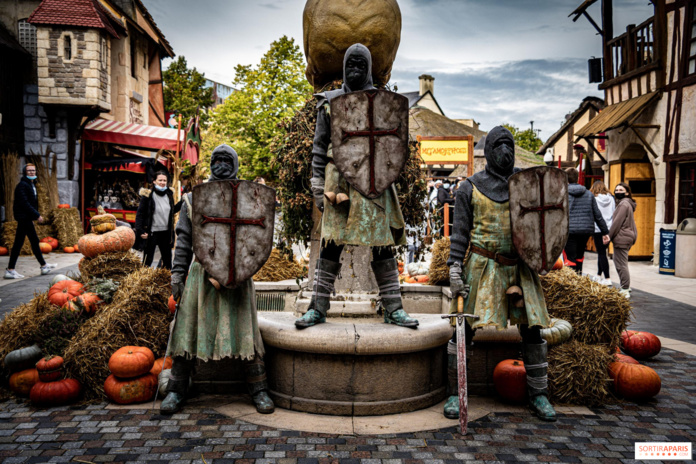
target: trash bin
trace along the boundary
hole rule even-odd
[[[675,275],[676,239],[676,230],[660,229],[659,265],[659,274]]]
[[[676,243],[675,276],[685,278],[696,278],[696,218],[686,218],[679,225],[676,232],[677,238]]]

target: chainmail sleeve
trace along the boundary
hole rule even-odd
[[[447,263],[449,267],[456,262],[463,263],[469,245],[471,229],[473,225],[473,212],[471,202],[473,190],[473,184],[467,179],[455,193],[453,230],[451,236],[450,255]]]
[[[313,177],[325,179],[325,168],[329,161],[327,154],[330,141],[330,117],[327,112],[328,102],[319,106],[317,114],[317,120],[314,139],[312,152],[313,156],[312,163],[312,167]]]
[[[186,200],[182,202],[179,218],[176,227],[176,233],[177,239],[173,262],[172,271],[173,280],[185,282],[191,262],[193,258],[192,241],[192,225],[189,213],[191,201],[191,194],[189,193]]]

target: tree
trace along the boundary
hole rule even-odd
[[[511,132],[514,138],[515,144],[524,149],[533,153],[535,153],[542,146],[543,142],[531,128],[523,131],[510,124],[503,124],[503,126]]]
[[[164,85],[163,90],[165,109],[182,115],[182,124],[186,124],[191,116],[195,115],[197,108],[207,108],[213,105],[213,88],[205,88],[205,76],[194,68],[189,70],[185,56],[179,56],[177,60],[172,62],[168,68],[162,73]],[[208,116],[205,111],[200,111],[201,121],[204,124]]]
[[[209,127],[206,135],[212,140],[218,141],[223,140],[236,150],[240,159],[240,178],[252,179],[259,176],[275,180],[276,174],[271,164],[273,156],[270,147],[273,138],[283,131],[277,125],[284,119],[290,117],[302,106],[312,90],[304,75],[304,59],[299,47],[295,44],[294,39],[284,36],[270,44],[269,49],[255,68],[250,65],[236,65],[233,85],[237,90],[211,113]],[[205,156],[209,157],[212,147],[204,139]]]

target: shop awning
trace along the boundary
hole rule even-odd
[[[173,151],[177,150],[178,130],[163,127],[144,125],[114,121],[97,118],[85,126],[82,138],[85,140],[109,143],[143,149],[150,149],[156,151],[163,149]],[[180,137],[183,138],[183,130]]]
[[[613,105],[609,105],[596,117],[576,132],[576,137],[591,137],[604,132],[622,127],[623,126],[629,127],[634,123],[644,110],[660,97],[660,92],[656,91]]]

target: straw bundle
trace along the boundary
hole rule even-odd
[[[548,381],[550,398],[552,402],[559,404],[570,404],[590,406],[597,406],[605,404],[613,400],[608,372],[608,366],[613,360],[613,356],[604,346],[588,345],[575,341],[571,341],[564,344],[554,347],[549,351],[548,358],[549,367],[548,372]]]
[[[18,182],[19,166],[20,166],[19,155],[15,152],[3,154],[0,158],[0,165],[2,168],[2,186],[5,202],[5,215],[7,221],[14,221],[13,209],[14,197],[14,191]]]
[[[48,146],[44,156],[32,153],[28,158],[29,162],[33,163],[36,167],[38,180],[37,189],[37,193],[39,196],[39,209],[42,215],[48,219],[51,213],[57,206],[59,202],[59,197],[57,179],[57,157],[55,153],[51,159],[51,164],[50,169],[44,161],[50,157],[51,152]]]
[[[78,265],[80,272],[82,282],[88,282],[94,278],[109,279],[120,282],[127,276],[142,268],[142,259],[134,252],[130,250],[125,252],[107,253],[99,255],[93,258],[84,257],[80,260]]]
[[[450,241],[449,237],[444,237],[434,242],[432,249],[432,255],[429,272],[429,284],[434,285],[449,284],[449,268],[447,264],[450,248]]]
[[[307,269],[296,261],[290,260],[277,249],[273,249],[268,259],[262,268],[254,275],[253,280],[259,282],[275,282],[290,279],[301,279],[307,276]]]
[[[164,269],[156,269],[141,267],[126,277],[114,296],[113,303],[102,308],[78,330],[64,354],[66,369],[70,376],[79,380],[85,388],[85,398],[89,400],[105,398],[103,387],[104,381],[109,376],[108,360],[117,349],[128,345],[145,346],[151,349],[157,357],[164,356],[172,317],[167,306],[167,301],[171,292],[169,271]]]
[[[79,238],[82,237],[83,233],[79,211],[75,208],[70,208],[68,209],[55,209],[52,214],[53,218],[53,225],[55,229],[57,238],[61,247],[72,246],[78,243]]]
[[[631,307],[627,299],[619,294],[617,290],[592,281],[588,278],[579,276],[568,267],[558,271],[553,271],[541,278],[542,285],[547,305],[548,311],[551,316],[569,321],[573,327],[572,340],[576,340],[589,345],[604,345],[606,349],[613,351],[618,346],[621,332],[625,330],[631,316]]]

